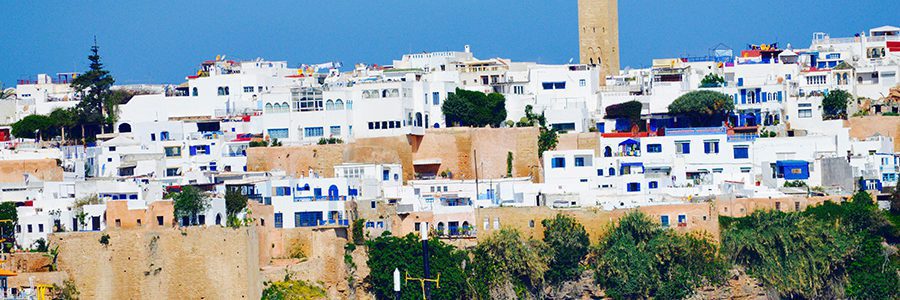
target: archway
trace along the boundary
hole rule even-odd
[[[126,123],[121,123],[118,127],[119,132],[122,133],[127,133],[132,132],[132,129],[130,124]]]
[[[610,146],[606,146],[604,150],[604,157],[611,157],[612,155],[612,151]]]
[[[335,185],[331,185],[328,190],[328,199],[331,200],[338,200],[339,198],[339,194],[338,187]]]
[[[418,111],[415,115],[415,122],[414,126],[421,127],[422,125],[422,114],[419,112]]]
[[[222,225],[222,217],[221,213],[217,213],[216,215],[215,222],[216,225]]]

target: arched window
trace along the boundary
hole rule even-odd
[[[273,105],[270,103],[266,103],[265,108],[265,112],[272,112],[273,108]]]
[[[225,95],[230,95],[229,87],[225,86],[227,87],[224,87],[224,91]]]
[[[121,133],[127,133],[132,131],[131,126],[130,124],[126,123],[123,123],[118,126],[120,134]]]
[[[281,106],[281,110],[282,112],[286,112],[290,110],[290,107],[288,103],[287,102],[283,102]]]
[[[222,217],[220,213],[219,212],[216,216],[215,223],[217,225],[223,225],[221,224],[222,218]]]
[[[615,168],[610,167],[608,170],[608,175],[611,176],[615,176]]]
[[[337,110],[343,110],[344,108],[344,104],[342,100],[340,99],[336,99],[334,103],[334,109]]]
[[[382,96],[382,98],[387,98],[388,96],[388,91],[387,89],[383,89],[381,94]]]
[[[353,106],[353,100],[347,100],[346,107],[347,110],[352,110]]]
[[[325,106],[325,110],[329,110],[328,111],[336,109],[335,108],[334,101],[333,101],[330,99],[326,101]]]
[[[848,84],[848,74],[846,73],[844,73],[842,77],[843,81],[842,85],[843,84],[845,85]]]
[[[217,95],[221,96],[224,95],[225,95],[225,91],[223,87],[218,87],[217,91]]]
[[[610,146],[606,146],[604,150],[604,157],[611,157],[612,155],[612,151]]]
[[[444,233],[445,227],[443,222],[439,222],[437,226],[437,230],[439,235],[444,235]]]
[[[272,112],[280,112],[281,110],[281,105],[277,103],[276,102],[272,108]]]
[[[199,88],[196,87],[192,88],[192,96],[198,96],[198,89]]]

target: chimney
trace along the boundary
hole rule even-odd
[[[470,45],[465,45],[464,48],[464,52],[467,53],[471,53],[471,50]]]

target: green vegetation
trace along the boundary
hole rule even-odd
[[[39,136],[43,138],[51,138],[54,136],[53,132],[55,125],[53,121],[48,116],[38,115],[29,115],[11,125],[11,134],[16,137],[23,138],[36,138]]]
[[[361,245],[365,244],[365,233],[364,235],[365,230],[364,225],[365,227],[365,219],[359,218],[353,221],[351,228],[352,235],[352,239],[353,243],[357,245]]]
[[[670,115],[684,115],[690,117],[693,126],[700,126],[707,125],[712,120],[716,120],[721,118],[727,113],[734,109],[733,99],[729,96],[719,92],[708,90],[699,90],[687,93],[675,99],[668,107],[668,111]]]
[[[112,96],[111,88],[115,81],[103,67],[99,53],[99,48],[96,44],[91,47],[91,55],[87,56],[90,61],[89,70],[81,74],[74,79],[71,85],[77,95],[81,100],[76,107],[78,120],[82,128],[82,135],[86,136],[84,132],[86,126],[99,126],[102,133],[104,127],[115,122],[117,104]]]
[[[339,138],[331,137],[327,138],[320,138],[320,140],[318,142],[319,145],[332,144],[342,144],[343,142],[343,140]]]
[[[326,294],[324,290],[319,287],[302,280],[294,280],[292,274],[287,273],[282,281],[268,282],[264,282],[265,288],[262,293],[261,300],[285,300],[326,299]]]
[[[447,98],[442,107],[448,126],[463,126],[482,127],[486,126],[499,127],[506,118],[505,99],[503,95],[498,93],[485,94],[477,91],[470,91],[457,88],[454,93],[449,93]]]
[[[632,212],[624,216],[617,225],[609,230],[596,249],[596,282],[606,290],[606,294],[615,299],[682,299],[690,296],[697,287],[708,284],[716,284],[724,279],[726,265],[717,253],[717,246],[709,236],[694,234],[682,235],[661,227],[641,212]]]
[[[557,214],[553,219],[545,219],[541,223],[545,229],[544,234],[543,242],[547,244],[550,255],[550,265],[554,267],[547,271],[546,276],[550,283],[556,283],[573,279],[580,274],[580,264],[589,251],[590,243],[584,227],[573,218],[562,214]]]
[[[206,210],[211,205],[207,194],[193,186],[183,186],[180,192],[175,193],[171,196],[174,202],[174,212],[176,219],[180,220],[188,217],[191,225],[198,225],[197,217],[199,213]]]
[[[795,180],[793,181],[785,181],[784,185],[782,186],[787,187],[807,187],[807,185],[804,181],[800,180]]]
[[[110,237],[108,234],[104,233],[100,236],[99,243],[105,246],[108,246],[110,243]]]
[[[725,82],[725,81],[724,77],[717,75],[719,74],[712,73],[708,73],[701,81],[700,87],[702,88],[719,87],[724,86]]]
[[[512,177],[513,165],[513,154],[512,152],[508,152],[507,155],[507,161],[506,159],[507,167],[507,177]]]
[[[243,211],[247,207],[248,203],[248,197],[242,194],[239,190],[230,189],[226,191],[225,198],[226,212],[227,216],[235,216]]]
[[[897,273],[900,269],[897,254],[886,250],[882,241],[896,243],[898,238],[897,227],[891,224],[878,209],[868,194],[861,191],[854,195],[851,201],[840,204],[828,202],[802,212],[758,211],[745,218],[719,217],[722,228],[722,252],[731,262],[745,267],[750,275],[787,298],[833,298],[870,299],[895,299],[900,296],[900,280]]]
[[[832,91],[829,91],[822,100],[823,118],[828,119],[846,119],[847,115],[847,111],[846,110],[848,102],[852,99],[852,95],[846,91],[842,90],[836,90]]]
[[[469,278],[469,283],[472,288],[472,294],[478,299],[506,299],[511,298],[526,299],[531,298],[538,299],[543,285],[544,275],[548,270],[549,257],[543,254],[547,247],[542,241],[523,237],[516,229],[503,229],[483,240],[472,250],[471,274]]]
[[[378,299],[392,299],[394,294],[393,289],[393,272],[396,268],[412,277],[420,278],[424,277],[422,243],[416,235],[410,234],[404,237],[397,237],[386,235],[367,241],[368,255],[367,263],[371,271],[366,279],[372,291]],[[467,294],[466,276],[462,266],[468,262],[467,253],[437,239],[429,239],[429,260],[431,268],[431,277],[436,278],[440,273],[440,289],[432,289],[432,299],[436,300],[445,299],[465,299]],[[422,299],[421,286],[416,282],[409,282],[402,285],[402,299],[409,300],[415,300]]]
[[[48,251],[47,250],[43,257],[46,257],[51,261],[46,265],[45,266],[48,270],[50,272],[58,271],[58,263],[59,247],[58,245]]]
[[[641,119],[641,113],[643,106],[639,101],[632,100],[627,102],[611,105],[606,107],[605,114],[604,118],[609,119],[627,118],[633,124],[639,124]]]
[[[881,116],[900,116],[900,113],[892,112],[886,112],[881,114],[883,115]]]
[[[33,243],[31,248],[31,252],[47,252],[48,250],[48,246],[47,241],[43,238],[39,238]]]
[[[52,294],[52,299],[57,300],[75,300],[79,299],[80,293],[77,289],[77,287],[73,281],[75,280],[67,279],[63,281],[62,287],[54,283],[51,290]]]
[[[554,149],[558,143],[558,130],[549,128],[546,125],[546,118],[543,112],[538,115],[533,112],[533,106],[527,104],[524,111],[525,116],[520,119],[520,121],[515,123],[516,127],[528,127],[539,126],[539,131],[538,144],[539,156],[542,156],[543,152]]]
[[[16,206],[14,202],[4,202],[0,204],[0,234],[0,238],[4,239],[2,246],[2,251],[8,253],[13,249],[16,244],[15,235],[15,230],[18,220]]]

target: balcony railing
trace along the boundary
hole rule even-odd
[[[756,140],[758,138],[758,134],[736,134],[734,135],[730,135],[727,137],[727,141],[730,142],[752,142]]]
[[[344,201],[346,200],[346,196],[339,196],[335,197],[329,196],[294,196],[293,199],[294,202],[301,202],[324,201]]]
[[[345,219],[341,219],[339,220],[319,220],[318,225],[321,226],[335,225],[340,226],[349,226],[349,220]]]
[[[726,127],[691,127],[689,128],[665,128],[665,136],[675,136],[698,135],[726,134]]]

